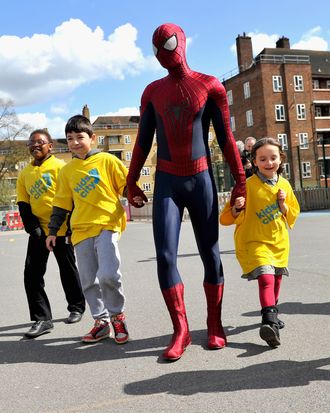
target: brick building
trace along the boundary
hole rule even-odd
[[[99,116],[93,123],[93,128],[97,138],[96,144],[98,149],[112,154],[116,156],[129,168],[133,149],[136,139],[138,131],[139,116]],[[154,187],[154,177],[156,169],[156,152],[157,148],[155,138],[153,144],[141,173],[140,183],[148,198],[152,198]],[[86,113],[82,112],[86,117]]]
[[[227,78],[220,79],[226,88],[230,108],[232,129],[236,140],[243,140],[250,135],[259,138],[267,136],[271,136],[278,139],[286,153],[287,160],[285,166],[287,177],[296,189],[328,185],[330,181],[330,52],[290,49],[289,39],[283,37],[278,40],[275,48],[266,48],[253,59],[251,38],[244,34],[236,38],[238,69],[236,73]]]

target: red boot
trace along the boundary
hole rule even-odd
[[[188,345],[192,342],[190,337],[188,324],[184,302],[184,284],[178,284],[170,288],[162,291],[163,296],[172,320],[174,331],[170,345],[164,350],[163,355],[164,359],[175,361],[180,358]]]
[[[204,281],[204,287],[207,303],[207,309],[208,317],[207,315],[208,338],[208,345],[209,349],[219,349],[225,347],[227,343],[227,340],[222,326],[221,319],[221,311],[223,291],[224,284],[211,284]]]

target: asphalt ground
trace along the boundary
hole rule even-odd
[[[0,233],[0,411],[8,413],[129,412],[268,412],[313,413],[330,412],[330,371],[329,366],[330,316],[330,261],[329,257],[330,211],[301,214],[291,235],[290,277],[283,279],[280,300],[280,317],[287,325],[281,332],[281,346],[272,350],[259,338],[260,312],[258,300],[257,283],[243,280],[233,250],[233,227],[220,227],[220,247],[225,274],[225,291],[223,307],[223,322],[228,338],[228,348],[211,352],[206,347],[206,304],[202,285],[203,271],[190,223],[183,222],[179,248],[178,265],[184,281],[187,312],[193,342],[179,361],[171,363],[161,361],[161,353],[170,341],[172,326],[158,286],[151,222],[130,222],[120,242],[124,288],[127,299],[126,313],[131,339],[126,345],[117,346],[111,338],[93,345],[85,345],[79,340],[93,325],[88,309],[80,323],[69,325],[64,322],[68,314],[55,259],[50,256],[46,280],[46,288],[52,307],[55,327],[52,332],[33,340],[25,340],[22,335],[31,326],[23,284],[23,269],[28,235],[21,231]]]

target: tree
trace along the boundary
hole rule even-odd
[[[0,99],[0,204],[10,204],[15,194],[16,179],[19,168],[20,162],[28,161],[29,157],[25,144],[24,139],[26,140],[31,129],[29,125],[20,123],[13,106],[13,102],[6,100]]]

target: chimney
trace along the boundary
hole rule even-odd
[[[90,120],[90,111],[86,103],[83,107],[82,114],[84,116]]]
[[[251,37],[246,36],[245,32],[244,31],[243,36],[239,35],[238,35],[236,39],[237,57],[239,72],[242,72],[250,67],[253,61],[252,43],[251,38]]]
[[[283,36],[281,38],[280,37],[276,43],[276,48],[279,48],[290,49],[290,42],[288,38]]]

